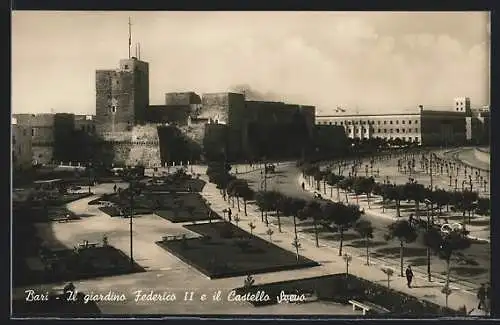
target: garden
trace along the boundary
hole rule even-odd
[[[201,224],[185,225],[184,227],[201,235],[199,238],[189,238],[183,237],[173,240],[162,241],[157,244],[212,279],[238,276],[242,275],[273,272],[317,266],[320,264],[285,250],[252,234],[242,230],[227,221]]]
[[[72,281],[99,277],[119,275],[146,271],[137,264],[130,261],[130,258],[121,251],[111,246],[91,243],[89,247],[77,247],[73,249],[50,250],[42,247],[39,251],[38,257],[44,269],[30,267],[29,265],[25,265],[22,276],[17,276],[17,285],[27,285],[41,283],[50,283]],[[29,258],[24,260],[27,264]]]
[[[368,302],[387,309],[392,316],[410,317],[465,316],[465,311],[455,311],[424,300],[420,300],[414,297],[392,289],[386,286],[368,281],[350,274],[344,273],[317,277],[264,284],[246,285],[236,289],[237,294],[243,295],[249,293],[265,292],[271,298],[269,301],[257,302],[252,302],[256,307],[268,304],[277,304],[277,298],[283,290],[287,294],[303,295],[314,295],[318,300],[329,301],[345,304],[349,304],[349,300],[355,300],[361,302]],[[381,316],[386,318],[387,314]]]

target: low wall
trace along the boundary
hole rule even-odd
[[[475,148],[474,153],[475,158],[482,162],[489,164],[490,164],[491,159],[489,149],[483,148]]]

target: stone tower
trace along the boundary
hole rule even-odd
[[[120,67],[116,70],[96,70],[96,124],[97,132],[105,137],[113,134],[131,131],[134,125],[141,124],[144,122],[145,111],[149,104],[149,64],[134,57],[133,58],[120,60]]]

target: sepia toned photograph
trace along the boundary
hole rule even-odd
[[[489,317],[491,304],[490,75],[490,12],[350,12],[84,11],[12,11],[11,224],[11,318],[93,318],[147,316],[154,317],[271,317],[390,318]]]

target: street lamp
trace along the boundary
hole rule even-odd
[[[431,266],[430,268],[431,262],[431,251],[429,247],[428,246],[426,251],[427,255],[427,269],[428,281],[431,282]],[[430,206],[432,202],[428,199],[425,199],[424,201],[426,205],[427,224],[426,227],[427,232],[429,232],[430,228],[430,223],[429,206]]]
[[[132,269],[134,265],[133,250],[133,227],[134,205],[134,197],[140,195],[141,191],[141,189],[136,186],[134,177],[130,175],[129,181],[130,201],[130,216],[129,220],[130,240],[130,262]]]

